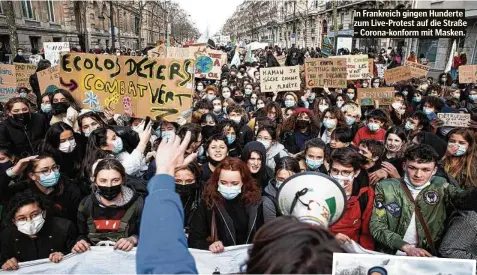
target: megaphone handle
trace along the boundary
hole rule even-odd
[[[297,202],[298,202],[299,198],[304,195],[308,192],[308,188],[305,188],[300,191],[296,192],[295,196],[291,205],[289,214],[291,215],[292,214]],[[309,205],[305,204],[305,206],[309,207]]]

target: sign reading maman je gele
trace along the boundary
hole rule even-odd
[[[313,59],[305,59],[305,79],[307,88],[321,87],[338,88],[347,88],[347,62],[346,58],[315,58]]]
[[[358,88],[358,94],[360,101],[360,105],[363,106],[370,106],[374,105],[374,101],[377,100],[379,101],[379,105],[389,105],[391,104],[394,97],[394,88],[392,87],[383,87],[381,88]]]
[[[23,87],[25,87],[31,90],[30,81],[29,83],[30,76],[36,72],[36,70],[37,66],[35,64],[15,63],[14,62],[17,86],[18,88]]]
[[[116,113],[125,113],[133,117],[144,117],[149,116],[153,118],[160,116],[172,121],[180,117],[181,113],[191,108],[192,102],[193,60],[187,59],[154,59],[146,57],[120,56],[69,53],[61,55],[60,70],[60,84],[64,89],[69,89],[75,99],[82,104],[84,108],[101,111],[106,107]]]
[[[0,64],[0,102],[7,102],[9,99],[20,96],[17,92],[16,78],[15,71],[15,65],[4,64]]]
[[[329,58],[346,58],[347,60],[347,80],[353,80],[364,79],[369,77],[369,64],[368,55],[345,55],[341,56],[334,56]]]
[[[470,119],[470,114],[450,113],[438,113],[437,115],[438,119],[442,120],[444,124],[442,125],[446,127],[448,126],[451,127],[461,127],[465,128],[469,127]]]
[[[264,68],[260,69],[260,86],[261,92],[288,91],[293,91],[300,90],[301,81],[299,72],[300,68],[297,64],[297,66],[279,67]]]
[[[43,43],[45,54],[45,59],[49,60],[50,61],[52,66],[58,65],[59,63],[60,53],[66,52],[70,52],[70,47],[69,42],[45,42]]]
[[[52,93],[61,86],[60,85],[59,70],[59,66],[53,66],[55,67],[50,67],[36,73],[39,83],[41,94],[46,93]]]

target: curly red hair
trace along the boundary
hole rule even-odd
[[[211,177],[205,187],[203,196],[203,200],[205,201],[207,208],[212,209],[214,204],[223,204],[224,200],[223,196],[218,192],[218,184],[220,176],[222,170],[226,170],[237,171],[240,173],[242,182],[243,183],[241,195],[242,195],[242,199],[246,206],[259,203],[261,199],[261,191],[255,179],[253,178],[251,173],[246,164],[239,159],[235,158],[227,157],[216,167]]]

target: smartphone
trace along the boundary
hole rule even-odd
[[[143,131],[144,130],[146,130],[146,128],[150,122],[151,120],[152,119],[148,116],[147,115],[145,122]]]

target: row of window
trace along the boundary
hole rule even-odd
[[[27,19],[36,19],[35,16],[33,5],[31,0],[22,0],[21,3],[22,12],[22,16]],[[54,5],[53,0],[45,0],[41,2],[46,5],[46,9],[47,9],[50,22],[55,22],[55,20]],[[0,2],[0,14],[4,14],[4,10],[3,7],[1,0]]]

